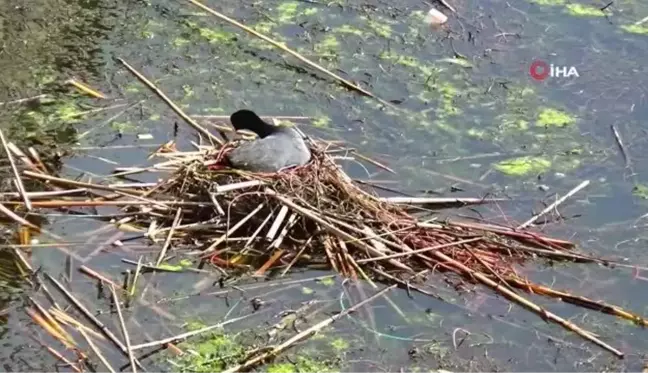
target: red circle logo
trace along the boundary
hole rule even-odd
[[[546,62],[542,61],[536,60],[531,65],[529,69],[529,73],[534,80],[541,81],[545,79],[549,76],[550,71],[550,67]]]

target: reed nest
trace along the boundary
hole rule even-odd
[[[457,270],[456,265],[444,259],[443,255],[472,269],[494,278],[515,276],[513,265],[523,261],[531,255],[556,256],[556,251],[570,249],[571,243],[530,233],[472,224],[422,221],[411,212],[411,206],[394,203],[380,197],[372,190],[356,183],[339,167],[328,153],[331,143],[311,141],[313,157],[307,165],[274,173],[255,173],[232,169],[222,165],[224,154],[232,148],[230,143],[216,149],[209,148],[196,152],[159,154],[174,159],[176,169],[171,177],[147,191],[147,198],[154,200],[180,200],[198,204],[189,208],[181,208],[182,224],[175,227],[173,237],[176,243],[194,247],[198,241],[201,248],[197,253],[219,268],[247,268],[260,273],[274,267],[284,269],[294,263],[304,263],[299,258],[308,258],[307,262],[326,263],[344,276],[355,278],[369,273],[407,278],[424,270]],[[162,226],[172,227],[175,214],[160,215],[156,222]],[[133,223],[150,226],[150,216],[143,216]],[[524,250],[534,246],[536,250]]]

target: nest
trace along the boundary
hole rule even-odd
[[[342,171],[329,154],[332,144],[324,142],[311,142],[313,157],[307,165],[270,174],[248,172],[224,166],[224,154],[232,148],[229,143],[218,149],[206,147],[197,152],[157,153],[174,163],[172,176],[146,192],[146,198],[155,201],[181,201],[188,206],[178,208],[178,214],[162,213],[172,207],[161,202],[153,206],[152,215],[141,215],[134,223],[146,228],[151,238],[164,239],[171,231],[174,247],[191,247],[194,254],[223,271],[234,268],[251,270],[260,275],[273,267],[285,272],[295,264],[324,264],[345,276],[366,278],[372,274],[402,280],[425,271],[450,270],[463,274],[465,267],[492,278],[515,277],[514,265],[535,254],[554,257],[571,247],[571,243],[505,228],[471,223],[424,221],[411,212],[412,206],[395,203],[356,183]],[[167,227],[158,231],[157,226]]]

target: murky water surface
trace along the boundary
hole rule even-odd
[[[482,196],[488,193],[513,198],[501,205],[447,212],[518,224],[586,179],[592,183],[561,206],[559,215],[551,214],[544,231],[576,241],[586,251],[648,267],[644,251],[648,187],[647,146],[648,22],[639,23],[648,13],[648,4],[637,0],[616,1],[602,12],[603,2],[549,0],[499,1],[452,0],[457,12],[444,27],[433,29],[423,23],[429,5],[420,1],[211,1],[206,4],[282,42],[330,70],[395,103],[397,109],[385,109],[375,100],[352,92],[265,43],[183,1],[26,1],[19,5],[0,0],[1,33],[5,41],[0,52],[0,92],[2,128],[13,140],[35,144],[42,151],[77,149],[74,156],[64,156],[61,173],[67,176],[92,175],[96,181],[120,166],[146,165],[148,152],[175,136],[184,148],[194,133],[152,93],[115,60],[119,56],[154,81],[171,98],[191,115],[225,115],[246,106],[262,114],[310,117],[294,121],[312,136],[342,140],[398,171],[398,176],[348,163],[346,167],[354,177],[393,181],[398,188],[416,194],[425,189],[446,196]],[[648,339],[644,330],[624,321],[535,296],[530,299],[596,333],[628,354],[624,362],[488,292],[459,294],[439,277],[437,286],[445,301],[403,291],[392,292],[391,299],[402,310],[400,316],[388,302],[374,302],[372,318],[363,313],[338,323],[330,346],[346,361],[345,370],[453,369],[564,370],[641,369]],[[138,304],[127,315],[129,324],[157,339],[178,333],[183,322],[195,318],[207,324],[250,312],[249,299],[259,296],[273,300],[267,312],[238,323],[232,330],[242,330],[259,322],[273,323],[272,314],[311,299],[328,300],[330,313],[359,300],[357,290],[344,293],[340,281],[325,285],[314,281],[259,290],[227,298],[212,296],[182,298],[200,284],[209,290],[215,278],[199,274],[159,274],[145,279],[147,304]],[[520,270],[534,280],[619,305],[643,315],[648,304],[643,272],[588,264],[558,264],[548,267],[530,264]],[[48,228],[76,244],[66,249],[89,259],[85,264],[121,282],[126,260],[157,253],[156,247],[127,250],[100,247],[120,234],[96,221],[51,213]],[[0,360],[7,371],[52,369],[56,362],[31,336],[48,340],[23,311],[23,296],[7,291]],[[97,299],[96,284],[75,271],[69,287],[118,331],[106,299]],[[54,248],[32,249],[33,265],[54,276],[65,275],[66,257]],[[573,67],[579,76],[554,76],[538,82],[529,75],[529,68],[536,59],[560,69]],[[83,95],[63,83],[71,77],[83,81],[111,98],[100,102]],[[47,93],[39,102],[7,103]],[[108,358],[118,366],[128,361],[114,352]],[[628,159],[620,151],[612,125],[624,143]],[[308,272],[289,276],[294,279],[323,275]],[[151,140],[141,140],[140,134],[152,134]],[[159,369],[172,369],[161,360]],[[73,145],[74,132],[81,136]]]

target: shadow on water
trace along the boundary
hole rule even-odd
[[[147,75],[189,114],[226,116],[240,107],[252,107],[261,114],[311,117],[297,122],[310,134],[344,141],[399,171],[398,178],[378,169],[367,170],[349,161],[345,166],[354,177],[378,179],[416,195],[424,191],[449,196],[482,196],[489,193],[513,198],[502,205],[440,212],[502,223],[520,222],[587,178],[593,183],[538,228],[574,240],[587,251],[645,266],[643,250],[648,179],[642,150],[646,145],[646,68],[648,25],[634,24],[648,14],[648,6],[638,1],[621,1],[603,11],[589,5],[553,0],[455,2],[459,14],[441,29],[431,29],[422,22],[428,5],[415,1],[387,4],[377,1],[246,1],[209,2],[217,9],[282,42],[397,105],[399,111],[384,108],[319,76],[258,40],[219,22],[188,3],[171,1],[28,1],[17,6],[0,0],[4,43],[0,55],[0,123],[10,139],[22,147],[33,145],[41,155],[65,161],[55,166],[64,176],[102,178],[118,166],[146,165],[149,151],[174,137],[184,149],[195,136],[174,114],[112,59],[120,56]],[[574,336],[481,289],[438,277],[433,280],[444,301],[400,290],[389,296],[401,312],[385,301],[374,302],[369,310],[335,324],[335,330],[298,348],[324,361],[340,359],[345,371],[386,369],[531,370],[565,370],[640,369],[646,345],[644,331],[629,323],[537,297],[532,300],[588,328],[627,353],[625,365]],[[145,275],[137,289],[145,303],[136,303],[127,311],[128,324],[152,340],[176,334],[187,320],[210,324],[253,311],[252,299],[262,298],[268,310],[232,329],[275,323],[278,312],[301,307],[305,301],[322,301],[322,313],[347,307],[374,289],[349,290],[339,282],[308,281],[276,288],[261,287],[243,293],[184,297],[197,291],[214,292],[218,276],[198,273]],[[532,279],[644,314],[648,303],[641,272],[572,263],[520,267]],[[154,258],[160,248],[141,243],[118,248],[108,243],[137,236],[101,222],[43,210],[51,230],[67,238],[70,252],[88,260],[82,263],[120,283],[126,266],[122,259]],[[2,297],[10,323],[3,325],[1,361],[6,370],[50,369],[56,362],[26,335],[48,340],[23,311],[19,296]],[[54,247],[33,248],[33,265],[62,280],[114,330],[118,330],[106,290],[76,272],[66,273],[66,256]],[[580,76],[533,81],[528,72],[531,62],[538,59],[557,66],[575,66]],[[104,101],[86,97],[63,83],[71,77],[84,82],[112,98]],[[609,126],[614,125],[621,135],[632,162],[625,163]],[[245,342],[263,340],[265,329],[239,336]],[[323,274],[315,270],[291,274],[291,280]],[[108,358],[118,366],[128,361],[113,351]],[[79,209],[86,214],[118,213],[107,209]],[[175,369],[157,356],[161,369]],[[13,268],[9,257],[0,268]],[[7,279],[12,288],[25,288]],[[8,102],[39,96],[27,102]]]

